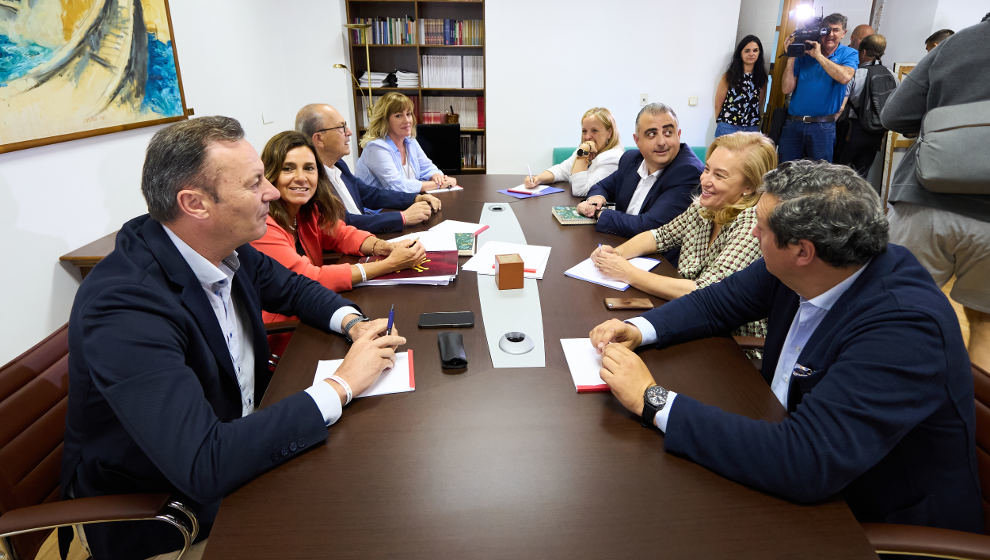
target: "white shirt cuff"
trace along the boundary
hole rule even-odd
[[[658,429],[665,433],[670,412],[678,393],[668,390],[667,403],[662,409],[655,414],[654,419],[654,423]]]
[[[333,332],[342,333],[342,323],[344,317],[350,314],[354,314],[361,315],[360,311],[350,306],[345,306],[338,309],[332,316],[330,320],[330,328]]]
[[[633,325],[641,332],[642,338],[640,346],[653,345],[657,340],[657,335],[654,327],[649,321],[642,317],[638,316],[626,320],[625,322]]]
[[[342,416],[342,406],[340,401],[340,397],[336,390],[326,382],[321,380],[304,390],[311,396],[318,407],[322,415],[327,426],[329,426],[336,422]]]

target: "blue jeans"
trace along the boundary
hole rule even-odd
[[[760,126],[739,126],[717,121],[714,136],[715,138],[741,131],[748,132],[760,132]]]
[[[833,153],[835,138],[835,122],[815,123],[807,123],[791,120],[787,120],[784,125],[778,146],[778,153],[780,162],[802,159],[833,161]]]

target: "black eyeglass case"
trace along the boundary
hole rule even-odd
[[[438,334],[438,343],[443,369],[456,369],[465,368],[468,363],[463,345],[463,339],[461,334],[456,332],[442,332]]]

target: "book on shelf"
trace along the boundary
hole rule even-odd
[[[429,18],[422,18],[418,21],[419,33],[422,45],[458,45],[479,46],[484,44],[484,26],[482,20],[464,20]]]
[[[596,219],[586,217],[580,214],[575,206],[554,206],[552,209],[552,213],[559,223],[563,225],[569,225],[592,224],[596,223]]]
[[[476,134],[463,134],[460,136],[461,150],[462,168],[485,168],[485,139],[484,135]]]
[[[477,55],[422,55],[422,83],[424,88],[457,88],[480,89],[484,88],[484,63],[483,56]]]
[[[483,116],[484,98],[480,96],[443,96],[423,95],[422,108],[423,112],[420,121],[424,124],[443,124],[445,115],[453,107],[453,112],[459,115],[459,123],[462,129],[467,128],[483,128]]]
[[[416,29],[415,20],[407,15],[402,17],[380,17],[362,18],[358,17],[352,18],[351,24],[372,24],[369,29],[350,29],[352,44],[397,45],[416,45]]]

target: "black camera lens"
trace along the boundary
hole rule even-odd
[[[584,149],[578,148],[577,151],[577,156],[579,157],[583,157],[590,154],[589,153],[589,152],[582,150]]]

